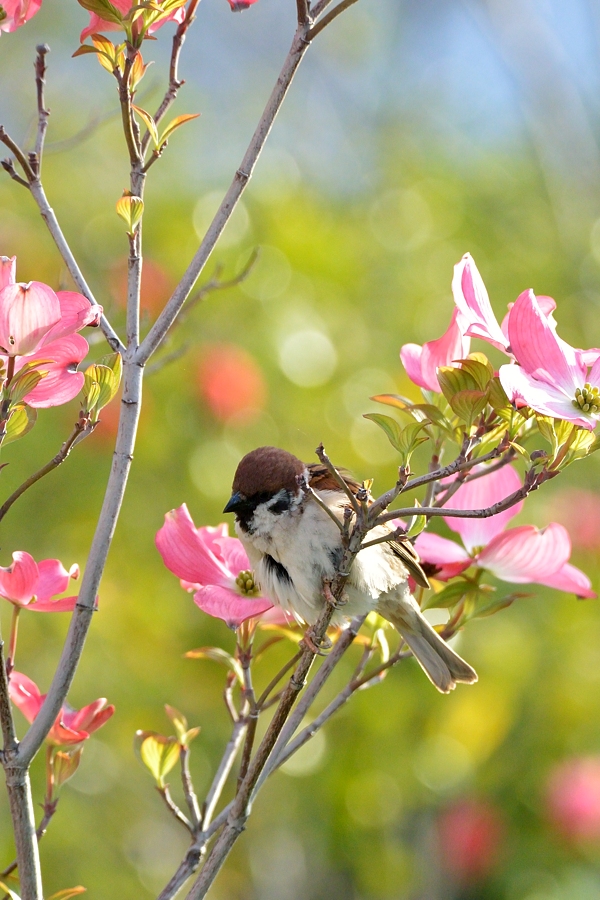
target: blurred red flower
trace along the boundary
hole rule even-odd
[[[505,828],[500,815],[496,808],[487,802],[478,800],[459,800],[440,814],[437,824],[440,854],[442,868],[463,885],[479,881],[488,876],[495,867],[504,839]]]
[[[236,345],[222,344],[206,347],[198,369],[198,383],[201,396],[215,417],[223,421],[238,415],[244,418],[252,418],[264,405],[266,397],[266,386],[263,374],[256,361],[247,351]]]
[[[549,818],[556,829],[566,837],[576,841],[600,841],[600,756],[568,759],[556,765],[549,775],[546,791],[546,799]]]

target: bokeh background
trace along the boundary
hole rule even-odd
[[[452,267],[468,249],[482,272],[498,315],[526,287],[557,298],[560,334],[576,346],[600,345],[600,4],[589,0],[362,0],[316,41],[305,60],[251,184],[204,276],[234,277],[257,245],[261,256],[246,282],[198,303],[171,339],[174,361],[149,375],[135,464],[87,648],[69,699],[77,707],[103,695],[118,706],[116,716],[86,746],[80,772],[63,790],[58,813],[41,847],[48,893],[81,882],[93,897],[155,897],[176,866],[187,844],[132,750],[137,728],[169,731],[162,704],[172,703],[203,729],[194,747],[192,770],[200,793],[206,787],[230,730],[222,698],[223,671],[213,663],[183,659],[185,650],[212,643],[233,649],[235,639],[223,624],[202,614],[162,565],[153,541],[166,511],[186,501],[197,524],[218,524],[239,456],[259,444],[277,443],[309,461],[321,439],[334,459],[384,488],[394,480],[395,453],[363,413],[377,409],[368,396],[390,391],[416,394],[398,363],[401,343],[438,338],[450,320]],[[395,669],[381,686],[357,696],[299,758],[272,779],[255,805],[250,825],[210,895],[215,900],[594,900],[600,895],[600,611],[598,605],[537,586],[530,596],[493,618],[474,622],[459,639],[460,650],[479,671],[480,682],[446,697],[438,695],[411,661]],[[261,0],[243,15],[231,15],[226,0],[203,0],[183,57],[184,88],[175,110],[203,115],[176,135],[148,180],[144,317],[150,323],[185,268],[238,163],[288,47],[294,25],[294,0]],[[126,239],[113,207],[128,179],[113,82],[92,56],[71,59],[88,16],[73,0],[45,0],[41,13],[24,28],[0,40],[0,119],[20,142],[31,140],[34,126],[34,45],[49,41],[48,101],[52,111],[44,171],[47,192],[89,281],[113,322],[122,326]],[[62,467],[24,497],[2,524],[0,563],[8,566],[13,549],[84,565],[110,462],[118,404],[112,404],[97,431]],[[527,502],[520,522],[561,521],[571,529],[575,561],[600,588],[599,456],[572,469]],[[0,180],[0,253],[18,256],[18,278],[69,286],[67,275],[26,191],[5,177]],[[78,413],[77,402],[41,414],[34,433],[3,451],[3,496],[57,451]],[[17,666],[47,689],[66,629],[66,617],[23,614]],[[163,88],[171,25],[144,52],[154,63],[141,86],[139,103],[152,109]],[[3,866],[13,855],[8,814],[3,799],[0,836]],[[37,798],[43,797],[43,765],[38,758],[33,770]],[[567,794],[567,810],[553,815],[549,797]],[[91,357],[107,352],[99,335]],[[4,634],[9,626],[9,608],[1,610]]]

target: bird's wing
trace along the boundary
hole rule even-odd
[[[425,588],[430,587],[427,577],[421,566],[418,554],[409,540],[390,540],[389,545],[393,552],[403,563],[417,584]],[[335,479],[326,466],[320,463],[307,464],[309,475],[310,485],[314,490],[325,491],[339,491],[340,487]],[[350,490],[355,495],[362,486],[346,469],[337,469]]]
[[[325,465],[318,463],[312,463],[307,465],[309,473],[309,483],[312,488],[319,491],[340,491],[340,486]],[[346,469],[341,468],[337,470],[354,496],[361,489],[362,485]]]
[[[412,543],[408,540],[390,540],[388,543],[394,554],[399,557],[417,584],[426,589],[430,588],[430,584],[426,575],[420,564],[420,559]]]

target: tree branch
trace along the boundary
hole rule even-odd
[[[186,81],[179,78],[178,69],[180,55],[189,28],[193,22],[200,0],[190,0],[184,20],[179,25],[174,35],[171,56],[169,85],[161,103],[153,117],[156,124],[158,125],[175,100],[179,90]],[[147,130],[141,142],[142,156],[145,156],[151,135]]]
[[[38,117],[38,124],[35,148],[35,154],[37,162],[36,167],[36,173],[39,178],[41,171],[45,136],[48,125],[48,119],[50,112],[45,106],[45,100],[44,96],[46,65],[45,57],[50,51],[50,47],[46,44],[41,44],[36,47],[37,53],[35,65]]]
[[[195,834],[194,829],[190,821],[181,810],[174,801],[170,793],[168,785],[163,786],[165,787],[157,787],[157,790],[163,799],[167,807],[176,820],[182,824],[194,838]]]
[[[239,168],[193,259],[176,289],[142,343],[137,354],[137,361],[144,365],[162,342],[184,304],[213,250],[217,241],[230,218],[253,173],[254,168],[298,67],[308,47],[306,40],[306,25],[298,28],[280,74]]]
[[[48,474],[59,466],[65,461],[73,447],[78,440],[83,438],[92,433],[96,424],[91,424],[88,419],[80,419],[75,425],[72,433],[69,437],[63,444],[60,450],[49,462],[23,482],[8,498],[0,508],[0,522],[2,520],[15,502],[31,487]]]
[[[338,16],[359,0],[343,0],[338,5],[315,24],[310,30],[308,34],[308,39],[312,40]]]

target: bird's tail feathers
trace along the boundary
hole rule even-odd
[[[455,688],[457,683],[471,684],[479,680],[476,671],[452,649],[435,630],[417,608],[408,616],[401,609],[392,609],[388,606],[380,611],[398,630],[427,676],[440,692],[447,693]]]

